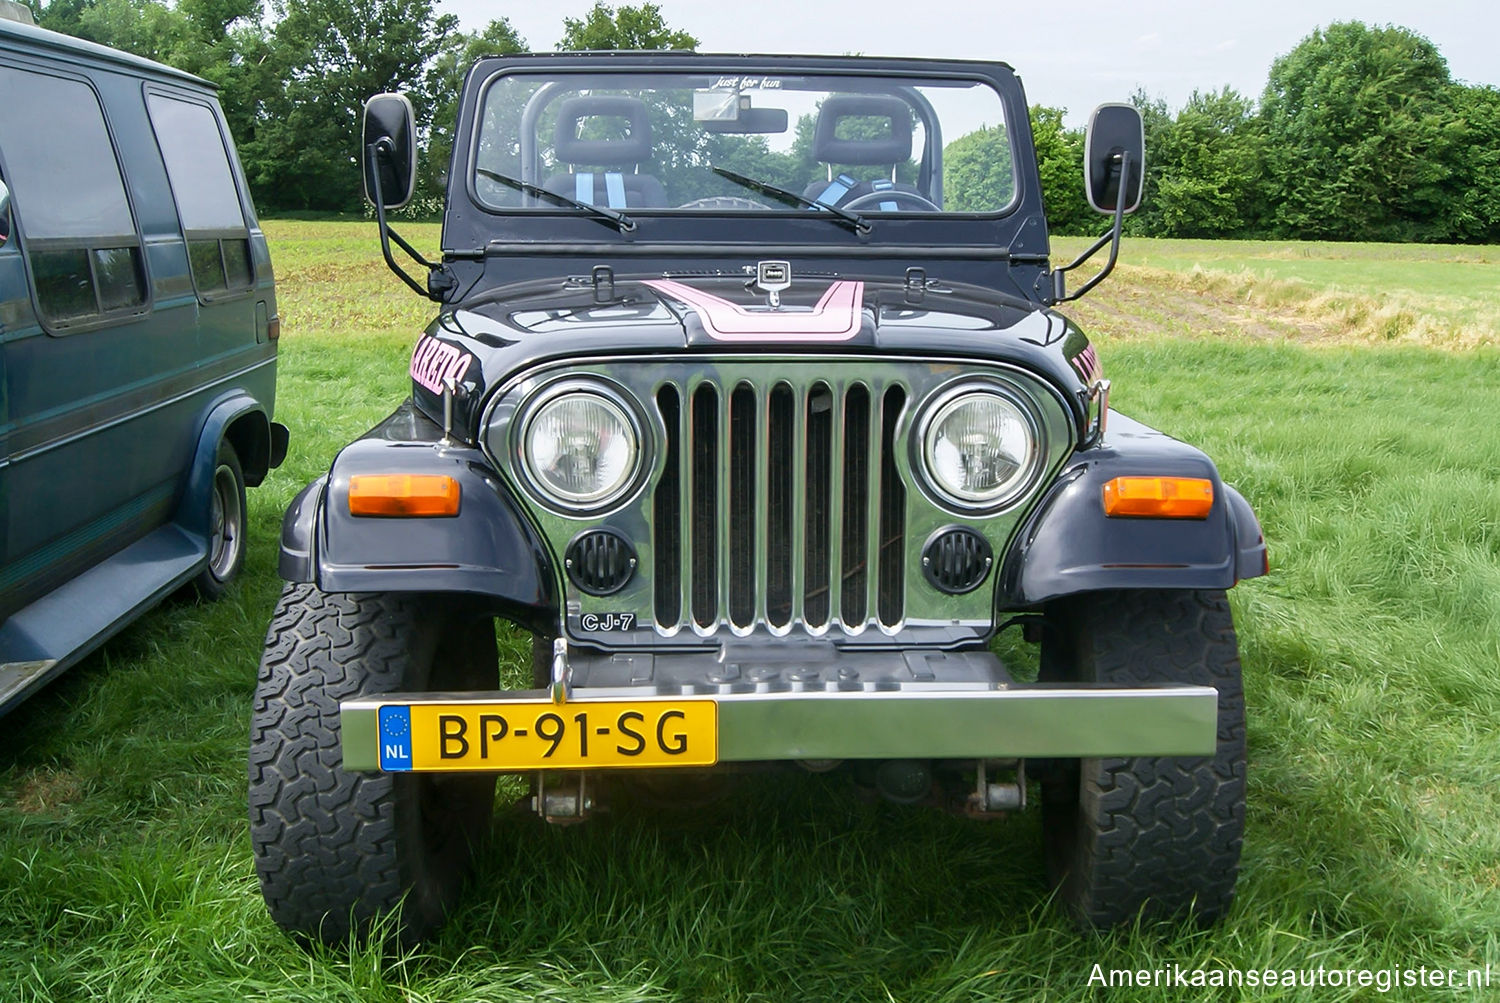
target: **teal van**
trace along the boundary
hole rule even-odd
[[[279,324],[269,254],[212,84],[168,66],[0,17],[0,709],[3,713],[169,594],[189,583],[210,599],[221,595],[245,559],[245,485],[257,485],[286,454],[287,430],[272,422]]]

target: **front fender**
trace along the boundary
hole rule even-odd
[[[479,450],[461,444],[441,445],[435,426],[407,405],[337,455],[328,474],[308,485],[294,500],[284,517],[279,572],[288,581],[313,583],[326,592],[450,592],[488,597],[513,619],[538,623],[555,621],[557,606],[555,578],[551,555]],[[348,502],[350,477],[364,474],[436,474],[454,477],[460,485],[460,511],[453,517],[376,517],[351,515]]]
[[[1197,449],[1112,411],[1106,441],[1099,447],[1074,454],[1017,537],[1007,557],[999,590],[1001,609],[1027,608],[1061,596],[1106,589],[1227,589],[1240,580],[1267,573],[1266,546],[1252,508],[1235,489],[1223,484],[1211,460]],[[1104,515],[1102,487],[1116,476],[1206,477],[1214,484],[1214,503],[1206,519],[1112,518]]]

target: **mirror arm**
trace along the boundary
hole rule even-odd
[[[383,257],[388,267],[414,291],[427,298],[439,299],[421,285],[397,264],[393,257],[390,246],[392,240],[415,261],[431,269],[436,269],[438,265],[425,259],[403,238],[390,228],[386,215],[379,168],[381,155],[389,156],[393,147],[388,138],[366,146],[366,153],[373,189],[374,202],[379,230]]]
[[[1052,303],[1069,302],[1080,298],[1094,288],[1111,273],[1117,262],[1124,215],[1125,189],[1130,167],[1128,151],[1123,151],[1120,156],[1120,182],[1111,228],[1073,261],[1052,271]],[[1102,269],[1074,292],[1070,294],[1066,292],[1065,273],[1077,268],[1101,249],[1107,242],[1110,246],[1110,253]]]

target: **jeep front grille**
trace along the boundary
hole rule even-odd
[[[711,633],[723,627],[742,634],[761,626],[782,634],[798,626],[818,634],[836,625],[852,633],[875,623],[896,629],[904,616],[906,498],[895,460],[897,422],[908,395],[902,386],[814,379],[804,385],[784,379],[761,384],[666,383],[654,397],[665,431],[664,470],[653,496],[654,616],[660,630]]]

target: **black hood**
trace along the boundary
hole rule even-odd
[[[461,388],[455,430],[472,428],[490,391],[524,370],[548,361],[637,355],[856,354],[868,356],[953,356],[1020,365],[1056,387],[1074,406],[1076,421],[1086,420],[1082,394],[1100,372],[1087,338],[1066,318],[1048,309],[977,287],[803,274],[781,295],[778,309],[745,277],[677,275],[604,281],[581,278],[497,289],[436,318],[417,345],[412,358],[413,399],[433,420],[442,420],[441,387],[449,377]]]

